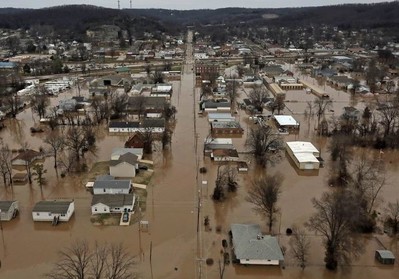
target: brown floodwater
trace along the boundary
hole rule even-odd
[[[224,278],[383,278],[397,278],[399,274],[398,266],[384,267],[374,261],[374,250],[381,247],[373,236],[363,237],[365,251],[353,265],[335,273],[326,271],[323,265],[323,250],[320,236],[309,233],[312,245],[308,267],[303,271],[297,266],[290,255],[288,240],[284,233],[287,227],[304,224],[313,212],[311,199],[331,190],[327,185],[329,159],[327,155],[328,141],[315,136],[315,120],[305,118],[303,114],[305,101],[314,97],[302,92],[289,92],[288,98],[299,102],[287,102],[288,109],[295,111],[294,115],[301,124],[299,134],[283,136],[285,140],[310,140],[321,150],[327,166],[310,175],[298,172],[288,158],[284,154],[276,165],[263,170],[256,169],[252,162],[248,173],[238,174],[239,187],[237,193],[229,195],[223,203],[214,203],[210,197],[214,187],[218,164],[202,156],[203,142],[209,132],[209,124],[206,116],[198,117],[198,107],[199,89],[193,89],[194,81],[191,60],[183,70],[182,80],[173,82],[174,93],[171,101],[178,109],[176,127],[173,134],[171,149],[164,151],[156,150],[152,157],[155,163],[155,174],[150,183],[143,220],[149,221],[149,232],[139,232],[137,224],[128,227],[110,226],[93,226],[90,220],[91,194],[84,189],[84,175],[69,175],[64,178],[57,178],[54,170],[52,156],[45,159],[48,183],[41,190],[35,183],[15,186],[11,189],[0,185],[0,199],[16,199],[20,201],[21,212],[17,219],[3,223],[4,242],[0,243],[0,279],[42,278],[56,260],[57,251],[79,239],[113,242],[122,241],[130,252],[136,256],[137,268],[141,278],[219,278],[218,262],[221,257],[222,240],[226,238],[231,223],[258,223],[266,233],[266,224],[263,217],[255,214],[251,205],[245,199],[252,180],[262,172],[272,173],[279,172],[284,175],[283,189],[278,204],[281,210],[273,229],[273,234],[279,234],[280,244],[287,248],[285,269],[274,267],[227,265]],[[33,223],[30,211],[37,200],[52,198],[74,198],[76,210],[70,222],[53,227],[50,223]],[[0,134],[4,141],[13,148],[19,148],[20,144],[27,141],[30,147],[36,149],[43,145],[45,133],[31,136],[29,128],[39,119],[28,109],[18,115],[17,120],[7,120],[6,127]],[[128,136],[109,136],[104,125],[98,128],[97,150],[85,156],[89,166],[98,161],[108,160],[113,147],[121,147]],[[381,193],[380,209],[386,201],[398,199],[397,178],[399,152],[387,152],[382,155],[387,164],[389,182]],[[240,152],[245,150],[244,145],[248,129],[252,125],[245,111],[239,110],[237,116],[245,130],[242,138],[233,138],[233,143]],[[397,243],[385,235],[374,235],[388,248],[399,256]],[[334,98],[341,107],[350,102],[350,96],[340,91],[340,97]],[[210,230],[205,230],[203,220],[206,215],[210,217]],[[197,234],[197,220],[198,196],[200,200],[199,226]],[[197,167],[206,166],[207,174],[198,174]],[[213,266],[207,266],[204,261],[208,258],[214,259]],[[253,161],[246,154],[240,154],[243,160]],[[201,181],[207,181],[208,185],[202,185]],[[73,91],[67,94],[77,94]]]

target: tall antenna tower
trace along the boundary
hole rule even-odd
[[[130,0],[130,9],[132,9],[132,0]]]
[[[120,9],[120,0],[118,0],[118,9]]]

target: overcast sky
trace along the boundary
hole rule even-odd
[[[365,3],[388,2],[384,0],[323,0],[243,0],[132,0],[133,8],[154,8],[177,9],[183,10],[192,9],[212,9],[224,7],[238,7],[265,8],[288,7],[315,6],[339,4],[350,3]],[[113,8],[117,8],[118,0],[88,0],[84,1],[72,0],[0,0],[0,7],[34,8],[39,8],[52,6],[76,4],[88,4]],[[121,8],[130,8],[130,0],[120,0]]]

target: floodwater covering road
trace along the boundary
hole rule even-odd
[[[0,188],[0,199],[16,199],[20,201],[21,212],[17,219],[3,224],[4,241],[0,243],[0,279],[43,278],[43,274],[49,271],[57,258],[57,251],[80,239],[114,242],[122,241],[129,252],[136,256],[138,276],[143,279],[202,278],[220,279],[218,263],[221,258],[222,240],[227,238],[231,223],[258,223],[266,233],[266,221],[260,216],[256,215],[245,198],[252,179],[262,172],[274,173],[278,171],[284,174],[282,194],[278,204],[281,209],[273,232],[279,235],[279,242],[287,249],[285,270],[277,267],[227,265],[223,278],[326,278],[397,278],[399,273],[398,265],[391,267],[383,267],[374,261],[374,250],[381,247],[375,236],[388,248],[398,255],[398,243],[383,235],[368,236],[363,238],[365,250],[361,257],[351,267],[335,272],[327,272],[323,264],[324,253],[320,236],[309,233],[312,244],[309,262],[305,270],[296,266],[289,252],[288,237],[284,235],[285,229],[294,225],[302,225],[314,211],[310,200],[331,189],[327,186],[328,168],[321,169],[311,176],[298,173],[284,154],[279,163],[264,170],[257,170],[251,163],[249,173],[238,175],[238,192],[230,195],[223,203],[214,203],[210,197],[213,190],[218,165],[202,155],[203,141],[209,133],[209,124],[206,117],[197,116],[199,92],[194,86],[192,47],[192,33],[189,31],[185,61],[180,82],[173,82],[172,103],[177,107],[176,124],[170,149],[153,153],[155,174],[149,186],[143,220],[149,221],[149,230],[140,232],[137,224],[125,227],[113,226],[93,226],[90,220],[90,210],[91,194],[84,189],[81,176],[69,176],[57,179],[52,168],[52,158],[46,158],[45,167],[50,171],[45,175],[49,182],[41,192],[37,184],[16,186],[11,189]],[[50,223],[33,223],[31,213],[34,203],[42,199],[74,197],[76,210],[70,222],[53,227]],[[30,136],[29,129],[32,124],[32,113],[27,110],[10,123],[0,135],[13,149],[19,147],[17,141],[27,140],[32,148],[43,146],[42,135]],[[300,134],[284,136],[286,140],[311,140],[327,154],[327,141],[314,135],[314,121],[309,121],[302,115],[303,107],[295,107],[302,102],[291,102],[287,107],[298,110],[296,116],[301,123]],[[108,160],[111,148],[121,146],[126,138],[107,135],[106,126],[100,126],[97,133],[102,135],[97,141],[98,149],[96,154],[88,154],[86,159],[90,165],[94,162]],[[398,152],[386,152],[383,156],[388,163],[387,167],[389,183],[383,190],[382,196],[385,202],[397,199]],[[251,125],[244,111],[238,111],[238,117],[245,131],[242,138],[234,138],[233,143],[239,151],[243,151],[247,130]],[[205,230],[203,220],[206,215],[210,218],[210,230]],[[199,174],[197,169],[204,165],[208,170],[206,174]],[[208,257],[214,260],[213,265],[207,266],[205,261]],[[301,95],[290,95],[291,100],[299,99]],[[245,161],[252,158],[240,154]],[[323,159],[330,163],[326,154]],[[343,95],[342,101],[350,99]]]

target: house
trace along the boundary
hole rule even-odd
[[[144,119],[140,128],[139,132],[141,132],[143,133],[149,130],[150,131],[153,133],[163,133],[165,130],[165,119],[154,119],[150,118],[152,119]]]
[[[208,113],[208,118],[209,122],[226,122],[235,121],[235,117],[233,116],[229,113]]]
[[[14,218],[15,218],[18,212],[19,208],[19,206],[18,201],[0,201],[0,222],[3,221],[9,221]]]
[[[122,155],[116,160],[111,160],[109,164],[110,164],[109,169],[110,175],[116,177],[135,177],[136,174],[136,170],[138,169],[138,156],[134,154],[130,153],[126,153]]]
[[[276,237],[268,235],[263,235],[259,225],[255,224],[231,224],[231,234],[233,245],[233,251],[238,263],[246,265],[284,265],[284,257]]]
[[[375,258],[381,263],[384,264],[394,265],[395,263],[395,257],[393,253],[391,251],[387,250],[376,250],[375,254]]]
[[[74,212],[75,206],[73,200],[46,200],[44,201],[40,201],[36,203],[32,211],[32,216],[34,221],[48,221],[55,222],[62,221],[66,222],[69,221]]]
[[[144,141],[142,135],[141,135],[137,133],[133,135],[129,137],[129,138],[125,143],[124,147],[127,148],[144,148]]]
[[[219,162],[234,161],[239,161],[239,156],[237,150],[233,149],[213,149],[210,155],[212,160]]]
[[[232,135],[239,135],[243,134],[243,130],[240,125],[241,124],[237,121],[231,121],[227,122],[212,122],[211,125],[211,132],[214,136],[221,135],[227,135],[225,134]]]
[[[232,139],[214,138],[206,138],[204,142],[204,155],[212,156],[211,155],[213,151],[213,150],[222,149],[235,149],[233,144],[232,143]]]
[[[133,96],[128,98],[128,102],[126,108],[126,112],[133,115],[137,115],[149,117],[148,113],[158,112],[158,116],[161,117],[163,110],[164,112],[165,105],[167,101],[165,97],[149,97],[137,96]]]
[[[153,97],[164,97],[168,99],[171,97],[173,89],[172,85],[168,84],[156,84],[155,86],[151,88],[151,91],[150,96]]]
[[[28,149],[21,151],[17,156],[12,159],[12,166],[25,166],[29,165],[33,162],[37,160],[43,159],[44,155],[40,152],[34,150]]]
[[[289,129],[299,129],[300,125],[292,116],[288,115],[275,115],[274,118],[278,128]]]
[[[111,121],[109,124],[109,132],[112,133],[116,133],[114,132],[121,133],[132,133],[138,131],[138,130],[140,126],[140,122],[136,121],[131,122],[123,121],[125,122],[115,121]]]
[[[231,108],[230,102],[226,100],[227,101],[220,100],[216,101],[212,100],[205,100],[200,103],[200,110],[204,111],[208,111],[215,112],[220,111],[229,112]]]
[[[64,100],[60,100],[58,105],[59,109],[63,110],[64,111],[75,111],[77,104],[77,100],[73,99],[66,99]]]
[[[286,150],[288,154],[294,162],[298,169],[303,170],[314,170],[320,168],[320,162],[319,158],[320,154],[319,152],[313,144],[309,142],[297,141],[290,142],[286,142]]]
[[[93,187],[93,194],[97,195],[98,194],[129,194],[132,188],[132,185],[130,180],[122,180],[110,179],[108,180],[98,179],[94,182]]]
[[[97,214],[110,213],[114,213],[133,212],[136,196],[135,198],[135,194],[103,194],[99,195],[93,195],[91,206],[92,215]]]
[[[141,160],[143,157],[143,148],[114,148],[112,151],[111,156],[111,160],[118,160],[120,156],[124,154],[129,153],[136,155],[138,158],[138,160]]]

